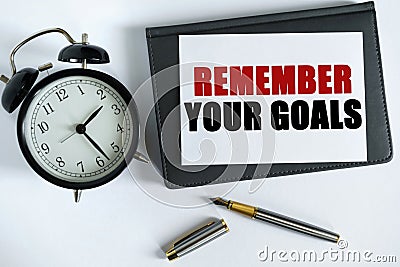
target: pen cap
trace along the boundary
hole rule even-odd
[[[188,234],[174,243],[170,249],[166,253],[166,255],[169,260],[173,260],[186,254],[204,245],[229,231],[229,229],[227,225],[223,219],[218,220],[214,220],[192,231]]]

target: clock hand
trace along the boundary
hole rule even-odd
[[[85,126],[87,126],[89,123],[90,122],[95,118],[103,107],[104,106],[101,106],[95,110],[86,120],[83,124]]]
[[[95,110],[86,120],[82,125],[85,126],[95,118],[103,107],[104,106],[101,106]],[[60,141],[60,143],[63,143],[64,142],[77,133],[77,131],[76,131],[72,133]]]
[[[59,143],[63,143],[64,142],[77,133],[75,132],[77,131],[74,132],[70,134],[59,142]]]
[[[86,132],[83,132],[83,134],[88,140],[96,149],[97,150],[108,160],[110,160],[109,158],[96,142],[88,135],[87,134]]]

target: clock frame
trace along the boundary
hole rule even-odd
[[[30,91],[23,102],[20,109],[17,121],[17,136],[19,145],[23,155],[32,169],[43,178],[51,183],[61,187],[77,190],[88,189],[100,186],[109,182],[115,178],[125,169],[127,165],[132,159],[137,149],[139,137],[139,119],[136,105],[132,99],[131,95],[124,85],[114,78],[107,74],[96,70],[80,68],[75,68],[71,69],[65,69],[52,74],[39,81]],[[51,83],[62,78],[68,77],[70,76],[84,76],[97,79],[107,84],[118,92],[124,102],[125,102],[127,109],[131,116],[133,124],[131,126],[132,141],[131,145],[124,153],[125,159],[109,173],[102,177],[93,181],[79,182],[70,182],[56,177],[44,169],[34,158],[27,144],[26,137],[24,133],[24,122],[29,108],[37,93]]]

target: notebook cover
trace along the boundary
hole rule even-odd
[[[204,185],[208,184],[288,175],[362,166],[384,163],[391,160],[393,154],[391,137],[386,104],[377,26],[376,14],[373,1],[365,3],[326,8],[221,20],[181,25],[147,28],[146,32],[155,103],[153,117],[150,117],[146,127],[146,141],[149,155],[163,176],[168,187],[174,188]],[[367,161],[359,162],[303,163],[270,164],[224,165],[198,166],[180,166],[179,140],[180,114],[173,112],[180,100],[180,87],[173,85],[179,84],[179,69],[169,71],[168,77],[157,76],[156,74],[175,65],[179,64],[179,43],[178,36],[184,34],[233,34],[278,33],[318,33],[321,32],[363,32],[365,91],[366,118],[367,138]],[[163,132],[161,130],[166,119],[176,124],[176,132],[171,131]],[[166,146],[175,151],[173,156],[176,160],[171,159],[171,152],[167,157],[165,151]]]

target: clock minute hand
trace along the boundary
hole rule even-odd
[[[83,127],[84,128],[85,128],[84,125],[85,126],[95,118],[103,107],[104,106],[101,106],[95,110],[86,120],[83,124],[79,124],[82,125],[83,125]],[[74,132],[70,134],[66,137],[61,140],[60,143],[63,143],[78,132],[76,129]],[[81,127],[82,127],[82,126],[79,126]]]
[[[95,118],[103,107],[104,106],[101,106],[95,110],[86,120],[83,124],[85,126],[87,126],[89,123],[90,122]]]
[[[83,134],[88,140],[96,149],[97,150],[108,160],[110,160],[109,158],[96,142],[85,132]]]

